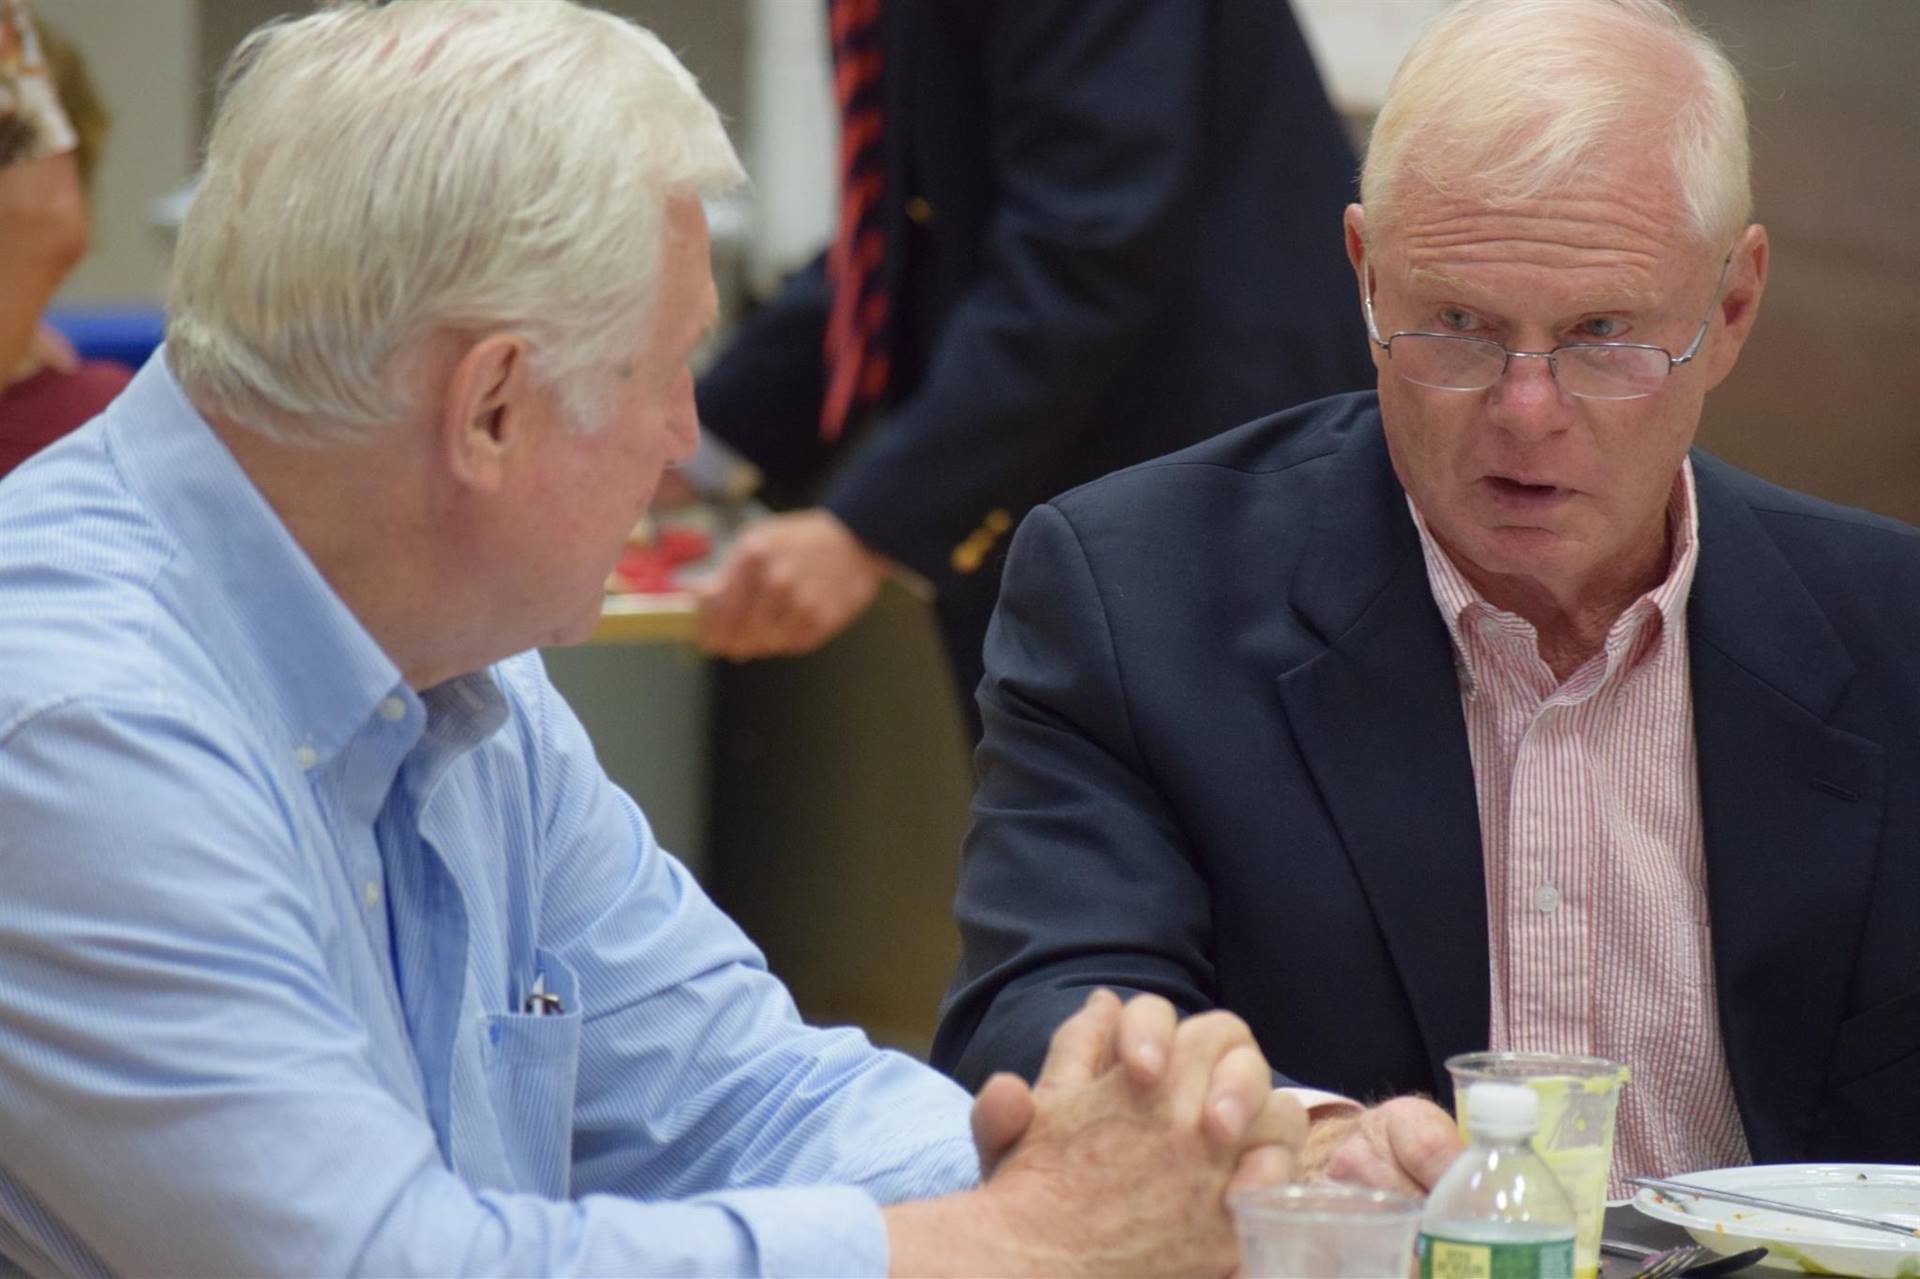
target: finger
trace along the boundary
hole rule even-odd
[[[1129,999],[1121,1011],[1118,1049],[1129,1078],[1138,1088],[1152,1088],[1161,1080],[1171,1059],[1173,1046],[1178,1026],[1178,1014],[1170,1002],[1158,995],[1140,994]]]
[[[759,589],[743,609],[735,631],[734,650],[739,657],[752,658],[782,655],[793,651],[788,634],[796,628],[797,612],[791,573],[774,564],[762,573]]]
[[[864,611],[871,598],[869,593],[863,600],[856,592],[846,589],[844,584],[827,583],[796,611],[795,625],[787,638],[793,652],[801,653],[814,651],[839,635]]]
[[[699,638],[703,650],[721,657],[733,657],[737,650],[742,620],[751,600],[759,588],[760,562],[757,556],[736,547],[735,552],[706,580],[695,585],[694,592],[699,612]]]
[[[1425,1190],[1414,1183],[1382,1147],[1375,1144],[1376,1136],[1364,1125],[1339,1145],[1328,1159],[1324,1174],[1331,1180],[1420,1197]]]
[[[1244,1144],[1250,1148],[1265,1145],[1282,1146],[1296,1153],[1304,1150],[1311,1122],[1304,1107],[1289,1093],[1269,1087],[1265,1095],[1265,1101],[1244,1134]]]
[[[1230,1049],[1214,1066],[1204,1111],[1203,1126],[1209,1139],[1219,1148],[1237,1152],[1247,1141],[1250,1128],[1268,1107],[1273,1095],[1271,1071],[1259,1050],[1251,1044],[1240,1044]]]
[[[1054,1032],[1038,1081],[1040,1087],[1070,1086],[1084,1084],[1103,1072],[1111,1062],[1113,1042],[1120,1014],[1119,1000],[1111,992],[1101,988],[1092,992],[1083,1006]]]
[[[1436,1183],[1464,1147],[1452,1116],[1424,1099],[1406,1098],[1383,1105],[1380,1117],[1392,1159],[1418,1187],[1422,1193]]]
[[[1035,1104],[1031,1090],[1023,1079],[1010,1073],[1000,1072],[990,1077],[975,1099],[970,1118],[971,1129],[980,1161],[982,1179],[989,1177],[1007,1152],[1025,1133],[1035,1115]]]
[[[1228,1194],[1260,1186],[1286,1184],[1298,1179],[1298,1166],[1294,1152],[1283,1145],[1264,1145],[1251,1148],[1242,1156],[1227,1187]]]
[[[1166,1085],[1178,1116],[1198,1115],[1209,1098],[1215,1068],[1234,1049],[1245,1046],[1257,1049],[1247,1024],[1236,1015],[1222,1010],[1214,1010],[1187,1018],[1177,1029]],[[1264,1084],[1271,1086],[1270,1074]]]

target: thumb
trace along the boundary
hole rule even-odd
[[[990,1177],[1000,1161],[1025,1133],[1035,1116],[1035,1104],[1031,1090],[1022,1078],[1002,1071],[990,1077],[975,1099],[971,1115],[972,1134],[979,1154],[982,1179]]]

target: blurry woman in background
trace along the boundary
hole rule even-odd
[[[108,117],[77,52],[42,23],[37,32],[22,0],[0,0],[0,475],[98,413],[127,383],[131,372],[117,363],[79,360],[59,336],[41,323],[45,306],[86,249],[88,223],[85,194],[107,133]]]

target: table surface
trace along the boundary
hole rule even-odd
[[[673,643],[691,643],[697,635],[696,612],[692,595],[686,592],[668,592],[655,594],[608,594],[603,604],[601,620],[587,642],[594,645]]]

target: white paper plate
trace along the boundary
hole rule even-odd
[[[1768,1248],[1767,1268],[1816,1274],[1839,1274],[1874,1279],[1920,1279],[1920,1236],[1906,1240],[1896,1235],[1707,1200],[1666,1195],[1642,1188],[1631,1202],[1642,1214],[1683,1227],[1700,1243],[1726,1255],[1758,1246]],[[1920,1228],[1920,1167],[1872,1164],[1801,1164],[1752,1166],[1688,1173],[1669,1180],[1898,1222]]]

